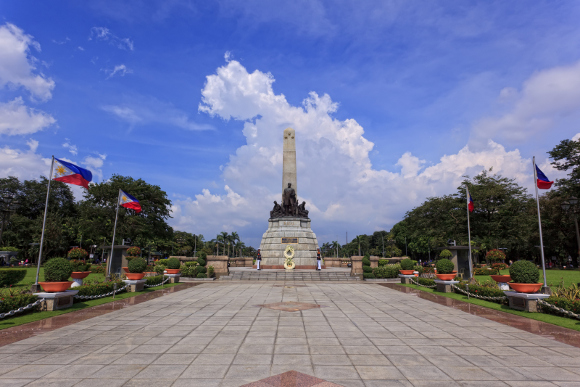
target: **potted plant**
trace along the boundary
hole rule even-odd
[[[177,258],[169,258],[167,261],[167,268],[166,270],[167,274],[176,274],[180,273],[180,269],[181,265],[179,259]]]
[[[142,258],[138,258],[132,259],[128,264],[129,272],[125,274],[128,280],[141,280],[145,275],[145,271],[147,267],[146,261]]]
[[[44,291],[49,292],[61,292],[67,290],[73,282],[68,280],[73,271],[73,266],[66,258],[54,258],[47,261],[44,265],[44,274],[45,282],[39,282]]]
[[[437,269],[436,275],[439,279],[445,281],[449,281],[454,279],[456,275],[454,272],[454,266],[453,262],[448,259],[444,258],[436,261],[436,271]]]
[[[543,284],[538,282],[539,280],[539,272],[536,266],[532,261],[521,260],[512,264],[510,268],[509,267],[510,276],[513,282],[507,283],[511,288],[517,292],[524,293],[535,293],[541,288]]]
[[[83,279],[87,277],[91,272],[90,270],[89,272],[91,265],[90,263],[86,263],[82,261],[76,260],[72,260],[71,263],[73,270],[71,277],[74,279]]]
[[[87,251],[79,247],[73,247],[67,254],[68,259],[83,260],[89,255]]]
[[[416,261],[406,258],[407,259],[403,259],[400,263],[401,269],[399,270],[401,274],[406,275],[412,275],[414,274],[414,270],[416,263]]]
[[[140,248],[136,246],[133,246],[127,249],[127,255],[134,257],[139,257],[141,254],[141,250]]]

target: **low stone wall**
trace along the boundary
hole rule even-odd
[[[206,267],[213,266],[216,278],[223,276],[228,276],[229,274],[228,262],[229,258],[228,256],[206,256]]]
[[[253,263],[253,257],[238,257],[234,258],[229,258],[230,267],[252,267]]]
[[[350,263],[352,259],[348,258],[340,258],[330,257],[326,257],[325,256],[324,261],[326,267],[348,267],[348,263]]]
[[[363,256],[352,256],[351,259],[352,264],[351,269],[351,276],[358,276],[362,278],[363,273],[362,266],[362,262]]]

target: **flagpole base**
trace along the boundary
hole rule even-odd
[[[548,286],[542,286],[542,288],[540,290],[541,293],[545,294],[552,295],[552,291],[550,287]]]

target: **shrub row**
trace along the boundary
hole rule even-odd
[[[490,287],[479,285],[469,284],[469,292],[480,296],[493,297],[504,297],[504,292],[501,290],[494,283],[494,287]],[[460,283],[455,286],[464,290],[467,290],[466,283]],[[506,302],[499,300],[494,302],[501,303],[499,304]],[[456,293],[463,294],[456,290],[455,290]]]
[[[399,271],[401,268],[399,264],[392,264],[388,265],[380,266],[378,267],[373,269],[373,273],[375,276],[375,278],[397,278],[399,274]]]
[[[580,314],[580,300],[570,300],[565,298],[552,296],[544,300],[546,302],[558,307],[572,312],[576,314]],[[547,307],[543,307],[541,312],[552,314],[561,315],[563,314],[559,312]]]
[[[150,286],[159,284],[164,281],[163,275],[158,275],[156,276],[146,277],[146,284]]]
[[[98,264],[100,265],[91,265],[90,270],[93,273],[100,273],[104,274],[106,271],[106,266],[102,264]]]
[[[26,275],[26,269],[2,269],[0,272],[0,287],[9,286],[14,285],[23,280]]]
[[[497,269],[491,269],[487,268],[483,267],[485,268],[474,268],[474,275],[496,275],[500,274],[499,270]]]
[[[425,286],[433,286],[435,285],[435,281],[432,279],[417,277],[416,279],[415,277],[415,282]]]
[[[115,282],[117,284],[116,288],[118,289],[122,288],[125,284],[121,281],[109,281],[105,282],[101,282],[87,283],[73,289],[79,291],[78,295],[83,296],[94,296],[104,294],[113,291]]]
[[[25,306],[36,301],[37,300],[37,296],[30,294],[17,294],[19,295],[9,296],[2,298],[2,302],[0,304],[0,313],[5,313]]]

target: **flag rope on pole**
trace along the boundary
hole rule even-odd
[[[536,170],[535,155],[533,158],[534,182],[537,204],[538,220],[539,226],[540,246],[542,265],[543,274],[544,280],[544,288],[547,288],[546,275],[545,265],[544,250],[543,243],[542,230],[540,210],[539,201],[538,187],[537,168]]]
[[[466,189],[467,201],[466,199],[467,207],[467,219],[468,233],[469,255],[469,262],[470,278],[473,278],[473,274],[472,255],[471,239],[470,234],[470,217],[469,215],[470,211],[469,206],[471,199],[468,188],[467,184],[465,185]]]
[[[115,238],[116,232],[116,227],[118,218],[119,202],[120,204],[121,189],[119,189],[118,198],[117,197],[116,215],[115,219],[113,237],[111,247],[111,251],[107,267],[107,275],[110,276],[111,274],[111,268],[113,256]]]
[[[53,176],[54,160],[54,156],[52,156],[51,168],[49,177],[48,182],[46,199],[42,230],[40,243],[39,250],[39,255],[37,264],[37,268],[35,285],[38,285],[40,268],[42,257],[43,245],[45,232],[45,228],[47,216],[47,211],[49,199],[49,195],[51,182]]]

